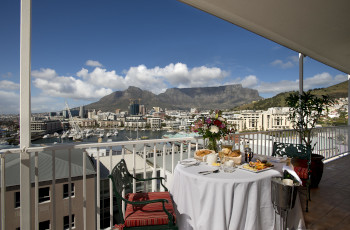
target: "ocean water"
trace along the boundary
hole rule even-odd
[[[150,139],[161,139],[164,134],[170,134],[166,131],[162,130],[157,131],[147,130],[143,130],[145,131],[139,130],[138,132],[133,130],[132,131],[126,130],[118,130],[118,134],[117,136],[113,136],[113,135],[107,138],[106,136],[107,130],[105,131],[105,135],[102,139],[102,142],[113,141],[111,142],[122,141],[128,141],[130,137],[132,139],[140,138],[143,136],[147,136],[149,140]],[[59,137],[52,137],[50,138],[43,139],[39,139],[31,142],[33,143],[31,144],[51,144],[56,142],[59,143],[68,143],[75,142],[71,139],[65,138],[63,139]],[[95,135],[88,138],[84,138],[82,142],[94,143],[98,143],[99,135]]]

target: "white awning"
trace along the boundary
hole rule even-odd
[[[350,75],[350,0],[178,0],[180,1],[218,17],[282,45],[312,58],[346,73]]]

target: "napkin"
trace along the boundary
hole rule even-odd
[[[300,178],[292,168],[291,166],[285,166],[287,165],[283,166],[283,172],[286,171],[292,175],[296,180],[298,180],[299,183],[302,184],[302,182]]]
[[[196,160],[194,159],[188,159],[180,161],[179,162],[180,164],[186,166],[194,165],[198,164]]]

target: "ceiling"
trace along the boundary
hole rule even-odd
[[[266,38],[286,47],[310,57],[350,75],[350,0],[179,0],[179,1],[209,13]]]

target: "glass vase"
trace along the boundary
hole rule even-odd
[[[207,149],[214,150],[216,152],[218,152],[218,148],[217,139],[215,138],[207,138]]]

